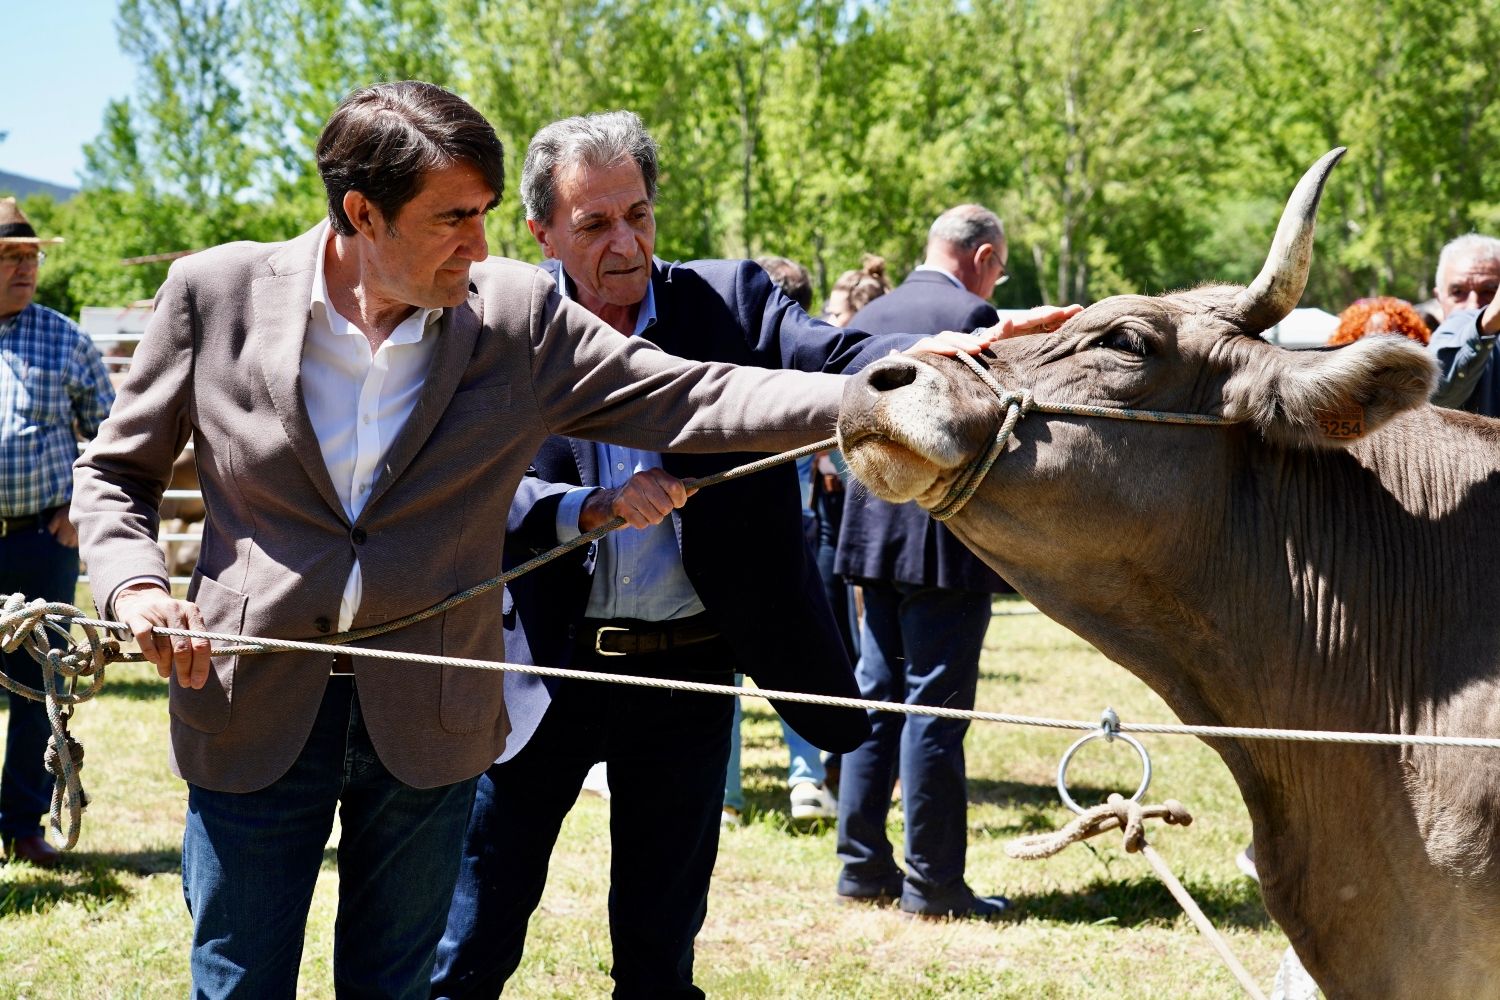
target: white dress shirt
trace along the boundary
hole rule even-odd
[[[408,420],[423,386],[436,344],[436,325],[443,309],[418,309],[398,326],[373,354],[364,333],[334,308],[328,295],[325,274],[327,247],[326,242],[313,278],[307,334],[300,366],[304,403],[339,500],[351,522],[358,520],[387,450]],[[356,559],[341,599],[337,631],[349,630],[362,600],[361,566]]]

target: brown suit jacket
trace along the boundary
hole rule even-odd
[[[95,592],[101,600],[132,576],[167,573],[156,537],[159,504],[174,458],[192,438],[208,515],[189,597],[201,606],[209,630],[308,640],[329,631],[355,557],[362,566],[363,599],[354,628],[393,620],[500,573],[506,515],[516,486],[543,440],[551,433],[600,439],[656,451],[783,450],[830,434],[844,380],[839,376],[695,363],[666,355],[641,338],[625,338],[577,305],[561,300],[552,279],[536,267],[496,257],[473,267],[468,301],[444,312],[430,370],[415,410],[387,453],[363,513],[350,524],[335,493],[303,402],[300,371],[314,267],[327,223],[283,245],[230,244],[174,262],[114,410],[76,466],[73,513]],[[239,658],[215,657],[209,683],[198,692],[170,683],[172,769],[189,782],[224,791],[254,791],[281,777],[302,749],[329,678],[329,655],[276,652]],[[420,788],[475,776],[501,754],[508,729],[501,673],[355,658],[360,703],[376,750],[393,775]],[[502,660],[501,591],[497,589],[438,616],[369,642],[387,649]]]

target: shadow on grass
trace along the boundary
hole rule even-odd
[[[1043,919],[1075,924],[1107,923],[1125,928],[1173,923],[1183,914],[1181,909],[1165,887],[1151,875],[1124,879],[1097,879],[1082,889],[1068,891],[1060,890],[1016,898],[1020,919]],[[1257,885],[1247,879],[1235,879],[1227,882],[1184,880],[1185,888],[1215,926],[1263,930],[1274,926],[1263,906]]]
[[[99,695],[100,698],[119,698],[132,701],[166,700],[168,694],[167,681],[155,676],[130,675],[122,672],[107,673]]]
[[[6,866],[6,881],[0,883],[0,919],[10,915],[46,913],[61,903],[80,903],[86,908],[126,901],[134,894],[120,879],[121,873],[139,876],[180,871],[180,853],[174,850],[121,855],[93,853],[67,853],[57,868],[43,869],[20,864]]]
[[[968,780],[968,797],[971,804],[989,804],[1014,808],[1059,806],[1061,802],[1054,784],[1027,783],[971,776]],[[1117,788],[1105,788],[1070,782],[1069,789],[1075,800],[1086,806],[1105,801],[1111,792],[1121,790]]]

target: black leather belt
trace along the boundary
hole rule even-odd
[[[332,662],[330,673],[333,675],[353,675],[354,671],[353,666],[353,658],[350,654],[344,653],[339,653],[334,655]]]
[[[0,538],[26,531],[31,531],[48,522],[58,508],[52,508],[34,514],[0,518]]]
[[[581,623],[577,636],[577,644],[601,656],[640,655],[668,652],[673,649],[705,642],[719,637],[721,633],[717,626],[701,614],[691,618],[659,622],[628,620],[605,621],[586,619]]]

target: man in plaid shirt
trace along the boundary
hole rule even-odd
[[[0,200],[0,594],[23,593],[28,599],[73,602],[79,567],[76,534],[68,518],[77,438],[92,438],[113,402],[114,393],[98,350],[81,330],[65,316],[33,302],[44,246],[60,243],[61,239],[40,239],[12,198]],[[0,838],[9,859],[21,859],[46,868],[58,863],[59,853],[43,836],[41,818],[49,809],[51,789],[42,761],[50,729],[43,704],[9,693],[9,720],[0,790]],[[0,651],[0,671],[33,689],[42,685],[41,667],[23,649],[9,654]]]

